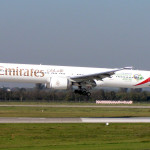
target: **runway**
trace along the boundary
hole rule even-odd
[[[150,117],[136,117],[120,118],[38,118],[16,117],[0,117],[0,123],[150,123]]]
[[[139,108],[143,109],[146,108],[150,108],[150,106],[126,106],[128,105],[124,106],[120,106],[114,105],[116,106],[104,105],[0,105],[0,107],[54,107],[63,108],[61,107],[72,108],[70,107],[75,108]]]

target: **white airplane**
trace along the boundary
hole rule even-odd
[[[89,91],[93,88],[97,86],[104,87],[110,87],[131,88],[139,88],[150,87],[150,71],[132,70],[132,67],[127,67],[118,69],[98,68],[81,67],[63,66],[43,65],[21,64],[0,63],[0,81],[7,82],[12,82],[33,83],[40,83],[45,84],[47,88],[56,89],[68,89],[72,87],[72,86],[76,86],[78,89],[73,92],[83,95],[85,95],[90,96],[91,94]]]

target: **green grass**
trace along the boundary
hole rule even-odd
[[[100,150],[128,150],[150,150],[150,124],[110,124],[108,127],[104,124],[0,124],[0,149],[5,150],[64,150]]]
[[[92,105],[97,106],[99,105],[106,106],[104,105],[109,106],[106,104],[96,104],[95,102],[91,103],[93,102],[81,102],[83,101],[79,102],[70,102],[60,101],[56,102],[58,101],[52,102],[54,101],[46,102],[42,101],[44,102],[37,102],[39,101],[34,102],[30,102],[26,101],[21,102],[17,101],[19,102],[11,102],[13,101],[9,102],[8,101],[6,102],[0,102],[0,105],[87,105],[87,106],[91,105],[94,106]],[[110,105],[113,106],[150,106],[150,102],[136,102],[130,105],[118,104],[115,105],[115,104]]]
[[[130,108],[74,108],[56,107],[0,107],[0,117],[138,117],[150,117],[150,109]]]
[[[84,124],[81,123],[77,124],[0,124],[0,150],[150,150],[150,124],[116,124],[110,124],[108,127],[104,124]],[[126,108],[81,108],[49,107],[14,107],[8,106],[10,107],[0,107],[0,117],[108,117],[141,116],[145,117],[150,115],[150,109],[142,109],[134,108],[130,109]],[[37,104],[35,103],[22,103],[25,104]]]

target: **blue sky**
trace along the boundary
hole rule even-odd
[[[37,64],[46,64],[79,66],[102,67],[116,67],[133,66],[138,69],[150,70],[149,58],[150,56],[150,0],[75,0],[4,0],[0,0],[0,62],[20,63]]]

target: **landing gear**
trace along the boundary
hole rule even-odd
[[[91,95],[91,93],[89,92],[84,88],[79,87],[79,89],[74,91],[74,93],[86,96],[90,97]]]
[[[90,94],[92,93],[88,92],[85,94],[89,97],[92,95]]]

